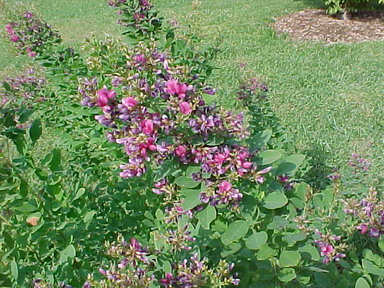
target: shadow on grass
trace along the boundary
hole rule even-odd
[[[308,157],[309,164],[312,168],[304,175],[304,181],[311,185],[314,190],[323,190],[331,183],[327,176],[333,172],[333,168],[328,165],[328,159],[330,158],[328,154],[325,149],[318,145],[316,145],[302,152]]]
[[[301,2],[313,8],[324,9],[325,9],[326,6],[325,5],[324,0],[294,0],[294,2]]]

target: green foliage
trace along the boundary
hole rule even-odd
[[[383,4],[384,2],[383,0],[325,0],[325,4],[328,8],[328,13],[333,14],[348,12],[354,12],[363,11],[368,9],[372,9],[378,4]]]

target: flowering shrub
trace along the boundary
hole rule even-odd
[[[372,9],[378,4],[383,4],[384,2],[383,0],[373,0],[375,1],[367,0],[325,0],[325,4],[328,8],[327,12],[331,14],[344,13],[344,14],[343,18],[346,19],[350,17],[350,12],[357,12]]]
[[[157,33],[163,28],[162,18],[158,16],[158,12],[156,11],[154,6],[147,0],[109,0],[108,3],[111,6],[117,8],[117,14],[121,15],[121,19],[117,22],[121,25],[126,29],[123,33],[127,35],[130,39],[138,41],[146,39],[152,39],[158,37]]]
[[[24,73],[17,77],[7,77],[3,83],[3,87],[0,88],[0,105],[4,105],[9,102],[12,103],[12,107],[18,106],[36,101],[44,101],[43,92],[43,88],[47,80],[35,69],[29,68]]]
[[[87,281],[84,285],[83,288],[100,287],[150,287],[155,283],[164,287],[201,287],[209,285],[209,287],[225,287],[231,284],[238,285],[239,280],[230,275],[233,265],[229,265],[222,259],[215,270],[207,266],[207,259],[199,260],[198,254],[194,254],[190,259],[184,259],[172,267],[170,272],[161,271],[160,264],[155,259],[159,258],[160,251],[150,251],[142,246],[135,238],[131,238],[129,243],[120,238],[119,243],[108,244],[108,254],[115,258],[119,259],[119,265],[113,266],[108,270],[100,269],[99,272],[106,278],[99,282],[94,280],[92,276],[89,276]],[[158,278],[157,274],[163,275]]]
[[[382,208],[378,195],[371,191],[367,198],[343,190],[340,175],[333,175],[334,188],[316,192],[299,178],[309,169],[304,155],[299,155],[271,109],[266,94],[268,87],[254,78],[240,86],[238,107],[230,111],[217,105],[216,90],[206,83],[212,68],[207,60],[212,54],[191,49],[188,42],[177,38],[173,30],[163,26],[154,7],[145,0],[119,1],[108,2],[119,10],[129,34],[137,41],[133,46],[111,38],[101,41],[90,38],[85,46],[85,58],[72,49],[61,45],[51,45],[39,53],[38,61],[44,66],[48,84],[41,93],[34,81],[27,82],[26,90],[15,89],[14,93],[21,94],[30,89],[48,96],[42,104],[34,100],[36,114],[44,115],[47,120],[23,124],[22,109],[15,109],[0,121],[3,136],[15,144],[16,150],[1,158],[2,163],[0,191],[7,191],[0,198],[4,210],[1,216],[1,251],[6,251],[0,271],[4,276],[6,287],[20,287],[31,283],[36,287],[198,287],[361,287],[380,287],[383,265],[379,252],[384,249],[381,224]],[[44,124],[61,138],[46,147],[40,146]],[[369,162],[359,157],[352,157],[351,168],[359,175],[365,175]],[[106,243],[107,257],[100,253],[100,243]],[[10,84],[3,86],[9,92]]]
[[[9,38],[11,42],[13,42],[16,48],[20,54],[28,54],[31,58],[44,53],[44,50],[49,46],[61,42],[60,35],[55,31],[47,23],[40,20],[31,12],[27,11],[23,15],[15,17],[14,19],[5,26],[6,33]]]

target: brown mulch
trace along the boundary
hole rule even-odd
[[[278,33],[287,33],[293,40],[305,40],[320,41],[329,43],[340,42],[354,42],[378,40],[384,40],[384,13],[382,12],[359,14],[361,15],[356,15],[350,20],[341,20],[326,14],[324,9],[308,9],[276,19],[273,25]]]

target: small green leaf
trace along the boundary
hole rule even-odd
[[[275,175],[291,175],[295,173],[304,161],[305,157],[306,156],[298,154],[296,155],[292,155],[284,159],[284,163],[283,161],[278,167],[275,173],[277,174]]]
[[[260,249],[263,245],[267,243],[268,239],[268,234],[264,231],[259,232],[253,231],[252,235],[246,239],[245,246],[249,249],[256,250]]]
[[[355,286],[355,288],[370,288],[370,286],[366,280],[364,279],[366,278],[361,277],[356,281]]]
[[[249,149],[252,151],[263,148],[268,142],[270,139],[272,135],[272,130],[268,129],[261,132],[257,133],[249,139],[248,144],[249,142]]]
[[[247,221],[241,220],[237,220],[229,225],[226,231],[222,234],[221,239],[221,240],[225,246],[235,241],[244,237],[247,233],[249,229],[249,224]]]
[[[16,189],[17,185],[12,183],[7,183],[0,186],[0,191],[12,191],[15,187]]]
[[[267,165],[272,163],[280,159],[282,155],[281,154],[281,153],[275,150],[266,150],[258,155],[257,164],[260,165]]]
[[[36,210],[36,207],[33,205],[29,203],[26,203],[20,206],[15,208],[15,210],[19,211],[20,212],[25,213],[32,212]]]
[[[215,220],[217,215],[216,210],[216,208],[210,205],[208,205],[205,209],[198,213],[197,216],[200,221],[202,227],[206,230],[208,230],[210,227],[211,222]]]
[[[279,277],[278,275],[279,280],[286,283],[287,282],[289,282],[295,279],[296,278],[296,274],[294,269],[292,268],[286,268],[279,271]]]
[[[384,269],[382,269],[376,266],[376,265],[369,261],[365,259],[363,259],[362,262],[363,270],[364,268],[365,272],[376,275],[382,277],[384,277]]]
[[[279,258],[279,266],[282,267],[292,267],[297,266],[301,258],[301,256],[299,252],[297,251],[282,251]]]
[[[10,268],[12,277],[17,281],[19,276],[19,271],[18,266],[15,260],[12,260],[10,264]]]
[[[268,209],[276,209],[280,208],[284,206],[288,203],[288,199],[287,198],[283,193],[279,192],[274,192],[267,195],[267,196],[264,200],[264,207]]]
[[[242,248],[242,245],[239,243],[231,243],[222,250],[221,255],[222,257],[226,257],[230,255],[232,255],[238,251]]]
[[[381,236],[378,242],[378,245],[381,251],[384,252],[384,236]]]
[[[182,204],[182,208],[185,210],[190,210],[194,208],[200,204],[201,203],[200,196],[201,192],[199,188],[198,190],[191,190],[184,199],[183,203]]]
[[[12,90],[12,89],[8,82],[4,81],[3,80],[3,84],[2,82],[4,89],[9,92]]]
[[[42,133],[42,125],[40,120],[38,119],[36,119],[32,124],[29,131],[30,137],[31,139],[34,143],[41,137]]]
[[[191,178],[185,176],[181,176],[177,178],[176,178],[175,182],[178,186],[188,188],[193,188],[197,187],[200,183],[200,182],[195,181]]]
[[[93,218],[96,213],[95,211],[91,211],[87,213],[86,214],[84,217],[84,222],[88,222],[92,221]]]
[[[51,171],[57,171],[59,167],[61,164],[61,150],[57,148],[56,148],[52,150],[51,155],[52,153],[52,158],[49,164]]]
[[[277,255],[277,251],[271,248],[266,244],[265,245],[261,247],[257,254],[257,260],[263,260],[270,259],[272,257]]]
[[[82,188],[78,189],[78,190],[74,198],[72,199],[75,200],[76,200],[80,198],[84,195],[85,191],[85,188]]]

